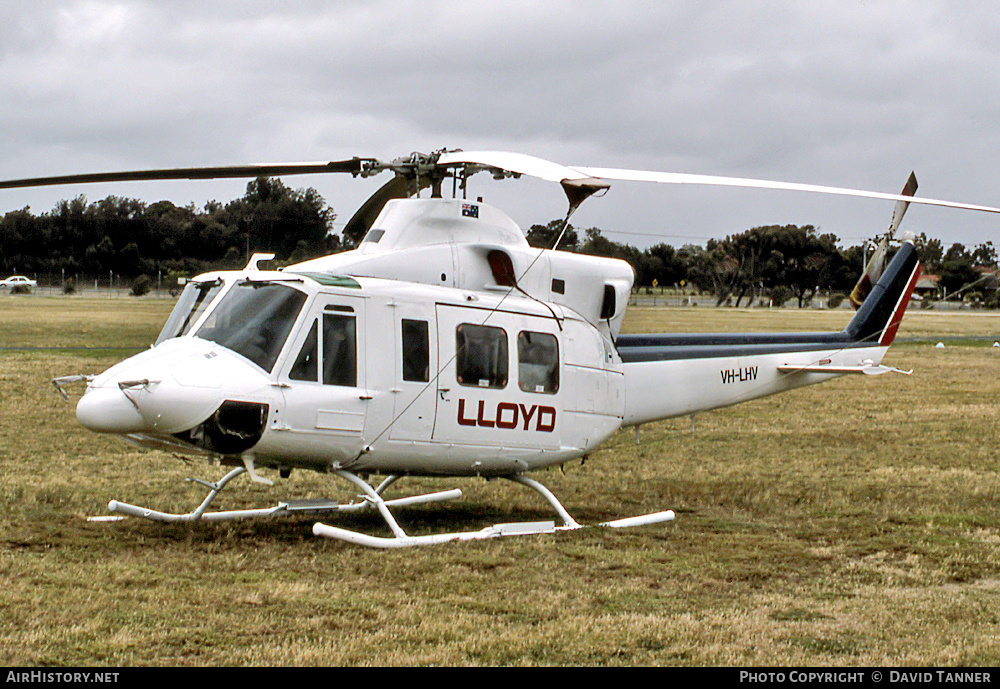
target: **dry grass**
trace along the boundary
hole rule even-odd
[[[665,327],[672,332],[755,332],[788,331],[821,331],[842,330],[854,313],[848,309],[827,310],[696,308],[651,308],[633,307],[628,311],[625,329],[629,332],[663,332]],[[934,338],[966,336],[981,337],[1000,337],[1000,311],[936,310],[908,309],[898,333],[898,338]]]
[[[4,515],[0,532],[0,663],[7,665],[423,665],[996,665],[1000,660],[997,613],[1000,596],[1000,479],[996,443],[1000,402],[1000,348],[905,345],[895,347],[886,363],[915,371],[914,376],[853,377],[697,417],[694,432],[689,418],[642,426],[639,446],[632,431],[622,432],[586,462],[538,475],[585,522],[669,508],[679,511],[676,523],[614,532],[596,530],[382,553],[314,538],[310,519],[185,526],[142,522],[88,523],[83,516],[103,513],[109,498],[185,510],[204,494],[183,477],[220,477],[220,470],[134,449],[117,440],[84,432],[47,380],[56,375],[98,370],[120,358],[115,352],[0,352],[0,502]],[[169,305],[135,300],[82,304],[82,299],[23,300],[16,315],[0,303],[0,333],[15,341],[141,346],[153,337]],[[462,487],[463,500],[399,513],[410,532],[476,528],[499,520],[551,518],[537,496],[507,482],[412,480],[399,489]],[[849,313],[701,309],[637,310],[629,330],[819,330],[841,328]],[[350,494],[325,477],[296,473],[273,489],[241,482],[226,490],[224,506],[273,504],[278,498]],[[997,317],[917,312],[900,332],[978,336],[996,333]],[[353,517],[347,525],[376,533],[382,529],[373,517]]]
[[[165,299],[122,297],[53,297],[0,295],[0,348],[19,347],[110,347],[143,348],[153,341],[173,305],[173,300]]]

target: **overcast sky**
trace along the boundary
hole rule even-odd
[[[30,3],[0,0],[0,178],[163,167],[344,159],[355,155],[386,158],[443,148],[514,150],[571,165],[633,168],[772,179],[898,193],[912,169],[920,182],[919,196],[1000,206],[1000,16],[994,3],[929,1],[687,2],[463,2],[348,0],[337,2],[72,1]],[[638,245],[699,243],[762,224],[812,224],[852,245],[886,229],[893,203],[785,192],[680,187],[616,182],[604,198],[588,200],[573,219],[578,227],[600,226],[613,239]],[[0,191],[0,213],[30,205],[33,213],[47,212],[60,199],[85,194],[91,202],[110,194],[185,204],[242,197],[246,181],[140,183]],[[566,201],[556,184],[524,180],[497,182],[478,174],[470,191],[504,210],[523,227],[563,215]],[[903,228],[970,246],[1000,239],[998,215],[913,206]],[[388,177],[356,181],[346,176],[285,177],[292,188],[315,187],[344,221]]]

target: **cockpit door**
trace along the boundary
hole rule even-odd
[[[366,348],[364,322],[364,300],[360,298],[326,294],[319,294],[294,340],[289,356],[285,360],[279,379],[285,400],[285,409],[281,411],[277,427],[287,435],[282,443],[290,454],[308,456],[326,454],[332,462],[346,462],[355,458],[363,449],[363,434],[370,395],[366,387]]]

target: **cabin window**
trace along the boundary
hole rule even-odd
[[[354,316],[323,313],[323,370],[322,383],[330,385],[357,387],[357,365],[356,320]]]
[[[525,392],[555,394],[558,390],[559,384],[559,361],[558,342],[554,334],[523,331],[518,335],[518,373],[520,389]]]
[[[465,386],[488,388],[505,388],[508,378],[508,349],[506,333],[502,328],[469,324],[461,324],[456,331],[456,374],[458,383]]]
[[[272,370],[306,299],[306,294],[285,285],[275,283],[246,281],[233,286],[221,299],[218,304],[195,334],[200,338],[214,342],[241,355],[268,372]]]
[[[429,344],[428,321],[403,319],[401,324],[402,334],[402,369],[404,381],[429,382],[429,357],[430,351]]]

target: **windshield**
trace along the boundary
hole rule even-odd
[[[202,282],[188,282],[155,342],[159,344],[163,341],[186,334],[197,321],[221,290],[224,284],[220,278],[212,281]]]
[[[266,282],[247,282],[232,286],[196,333],[197,337],[217,343],[245,357],[267,371],[271,371],[306,299],[306,294],[285,285]]]

